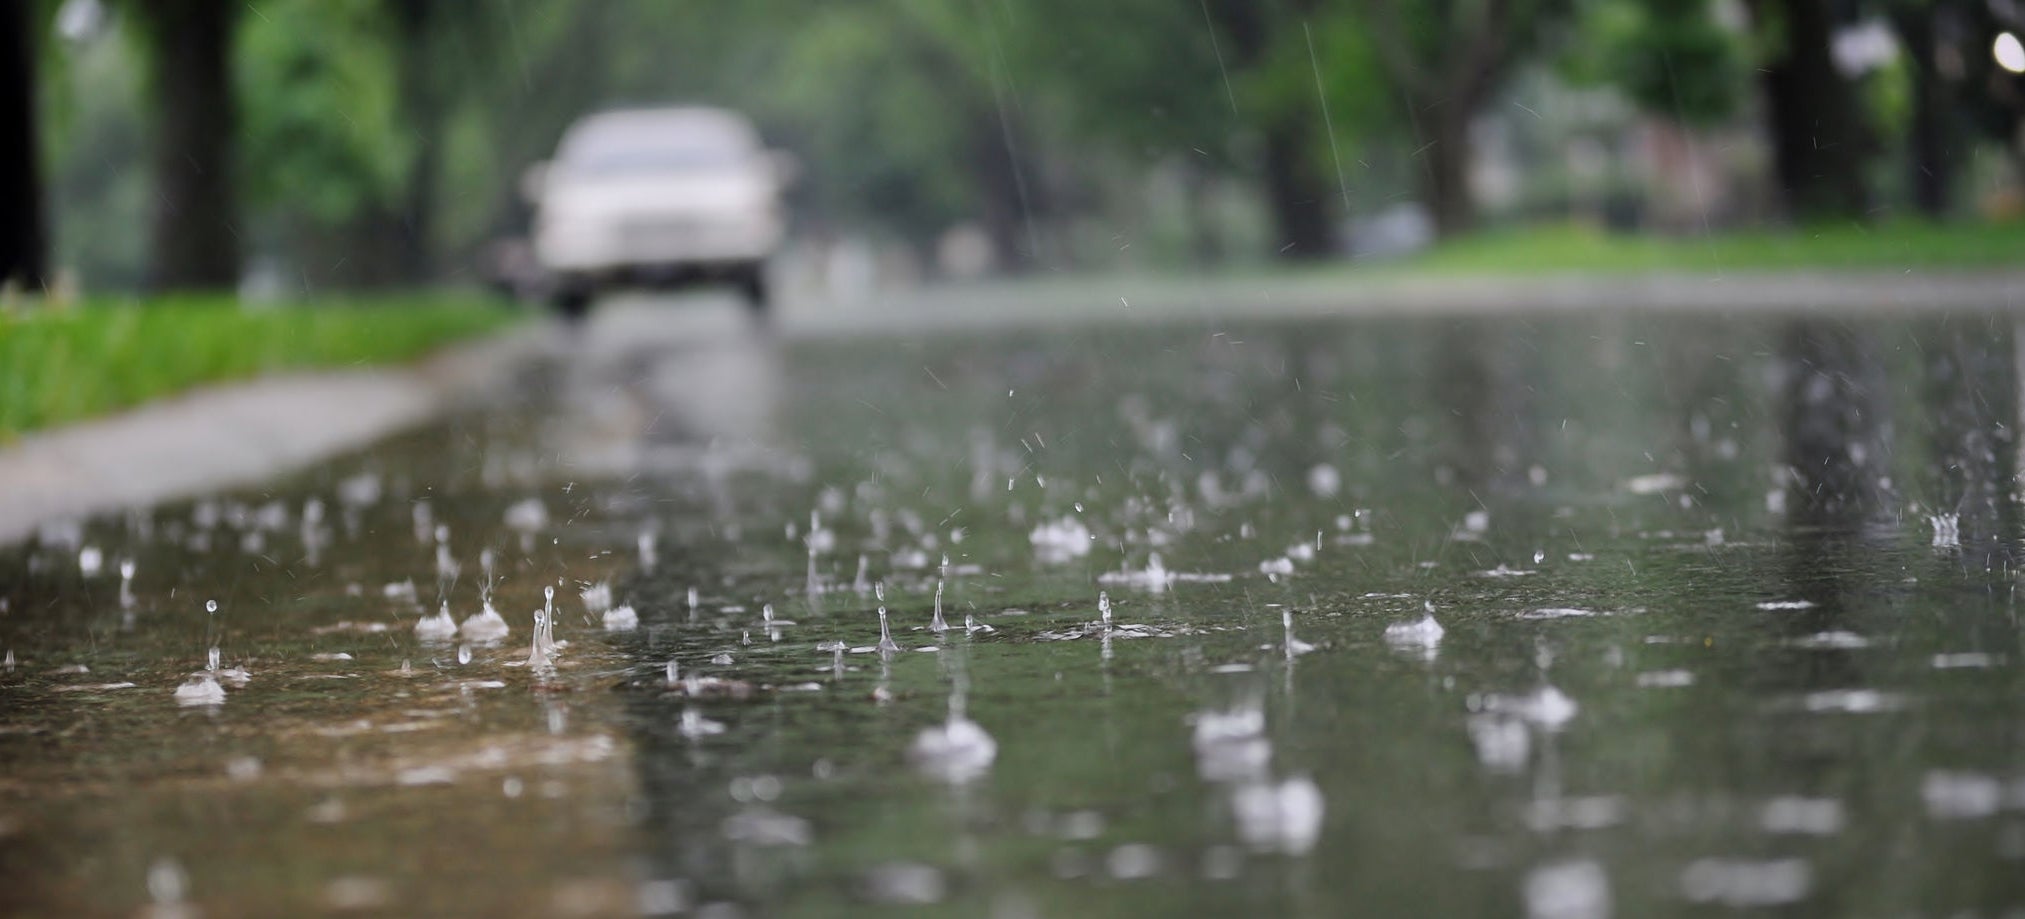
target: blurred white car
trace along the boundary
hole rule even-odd
[[[530,167],[523,189],[535,209],[532,250],[551,281],[555,306],[569,316],[584,314],[599,291],[620,287],[670,287],[710,281],[728,282],[739,288],[757,312],[767,308],[766,262],[781,244],[785,226],[780,199],[793,167],[788,156],[765,149],[750,122],[735,113],[711,108],[684,107],[603,112],[583,118],[565,132],[553,160]]]

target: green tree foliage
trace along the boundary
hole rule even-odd
[[[397,78],[390,32],[375,3],[294,1],[262,3],[257,16],[249,16],[240,31],[238,89],[245,114],[243,151],[250,204],[269,211],[284,208],[294,217],[334,227],[371,209],[393,207],[401,187],[413,140],[399,117]]]
[[[794,202],[808,236],[865,232],[928,249],[948,227],[973,222],[988,231],[1004,267],[1068,264],[1164,219],[1204,262],[1229,249],[1232,208],[1271,218],[1244,238],[1259,255],[1328,256],[1339,224],[1409,197],[1426,204],[1444,235],[1468,231],[1478,220],[1470,180],[1479,124],[1526,87],[1574,85],[1615,89],[1640,111],[1695,127],[1726,126],[1762,110],[1781,185],[1798,217],[1860,213],[1870,121],[1910,138],[1907,175],[1921,206],[1942,210],[1952,162],[1972,120],[2010,142],[2021,111],[1987,61],[1994,6],[1971,0],[1413,0],[597,0],[260,0],[106,0],[115,28],[137,42],[46,42],[44,123],[55,198],[80,210],[57,221],[59,256],[101,282],[140,278],[140,211],[170,201],[182,216],[156,224],[156,263],[167,246],[230,235],[291,283],[410,283],[475,265],[485,244],[525,229],[517,179],[579,115],[606,106],[694,101],[745,110],[804,166]],[[193,12],[219,13],[229,25],[227,118],[161,87],[164,74],[189,82],[188,47],[170,35]],[[1837,25],[1888,15],[1912,53],[1858,83],[1836,73],[1825,47]],[[176,169],[194,145],[223,160],[225,173]],[[236,258],[209,262],[206,285],[223,286],[236,271]],[[189,180],[236,173],[223,193]],[[154,134],[125,124],[158,113]],[[1555,141],[1533,144],[1530,155],[1552,157]],[[1879,100],[1893,101],[1894,118],[1878,119]],[[29,0],[52,17],[59,0]],[[153,188],[138,161],[153,157]]]
[[[1469,133],[1472,122],[1515,68],[1554,40],[1572,11],[1571,0],[1363,0],[1363,11],[1390,84],[1397,90],[1418,144],[1422,199],[1431,211],[1437,232],[1445,236],[1473,229],[1477,211],[1469,187],[1472,143]]]
[[[1746,50],[1740,34],[1718,21],[1712,0],[1596,0],[1583,4],[1578,14],[1578,38],[1562,62],[1562,72],[1577,83],[1614,86],[1641,109],[1693,126],[1713,126],[1736,116],[1749,89]]]

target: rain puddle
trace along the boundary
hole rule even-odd
[[[2025,901],[2025,709],[2015,597],[2020,366],[2012,327],[1980,318],[1915,323],[1540,319],[1127,327],[1060,334],[814,341],[633,335],[654,317],[619,312],[503,398],[282,482],[109,518],[54,525],[0,555],[0,876],[12,911],[39,914],[813,915],[903,905],[942,915],[1686,915],[1716,909],[1994,916]]]

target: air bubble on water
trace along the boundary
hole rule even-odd
[[[1064,516],[1056,520],[1041,522],[1030,531],[1029,540],[1040,560],[1046,563],[1061,563],[1085,556],[1090,552],[1095,537],[1083,523],[1072,516]]]
[[[146,886],[150,897],[156,906],[172,911],[181,906],[187,894],[188,878],[183,868],[173,858],[159,857],[151,864],[146,875]]]
[[[1321,791],[1308,776],[1294,776],[1278,782],[1252,776],[1243,780],[1232,790],[1231,805],[1240,838],[1254,850],[1300,855],[1310,851],[1319,839],[1327,805]]]
[[[1385,642],[1394,649],[1419,656],[1432,662],[1436,655],[1445,630],[1434,617],[1434,606],[1430,600],[1424,604],[1424,616],[1418,621],[1388,625],[1384,633]]]
[[[681,735],[690,739],[694,739],[723,733],[727,729],[723,723],[708,719],[692,708],[685,708],[681,714],[678,730]]]
[[[175,690],[173,695],[178,705],[188,707],[221,705],[225,700],[225,690],[212,673],[202,672],[192,676]]]
[[[1692,903],[1716,903],[1735,909],[1784,905],[1804,900],[1811,890],[1813,878],[1810,863],[1801,858],[1784,858],[1761,860],[1738,858],[1702,858],[1691,863],[1682,871],[1679,882],[1681,894]]]
[[[504,515],[504,522],[510,528],[520,532],[525,536],[530,536],[535,532],[547,526],[549,518],[546,508],[539,498],[530,497],[508,507]]]
[[[997,747],[995,740],[980,726],[966,717],[963,691],[959,689],[950,696],[948,720],[943,724],[925,729],[919,733],[908,751],[909,758],[921,770],[952,784],[962,784],[983,775],[990,767],[996,755]]]
[[[1524,882],[1524,897],[1528,919],[1608,919],[1612,914],[1612,901],[1607,876],[1597,861],[1579,860],[1539,866],[1530,871]]]
[[[1307,480],[1310,490],[1319,498],[1331,498],[1337,495],[1341,487],[1341,476],[1334,467],[1326,464],[1318,464],[1309,470]]]

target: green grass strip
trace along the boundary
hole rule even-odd
[[[414,295],[332,300],[307,303],[242,305],[227,297],[194,297],[87,303],[69,307],[37,305],[0,310],[0,442],[28,432],[109,413],[201,385],[282,372],[407,362],[447,343],[492,331],[516,320],[522,314],[477,296]]]
[[[1628,273],[1666,271],[1709,273],[1808,269],[1878,271],[2025,268],[2025,222],[1940,224],[1907,221],[1870,225],[1838,225],[1680,237],[1611,234],[1601,230],[1566,225],[1492,231],[1444,243],[1420,255],[1386,266],[1412,273],[1457,274]]]

